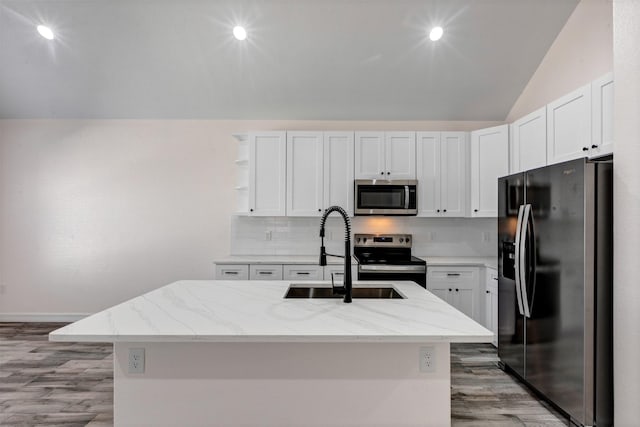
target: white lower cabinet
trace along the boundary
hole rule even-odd
[[[282,280],[283,274],[283,266],[280,264],[275,264],[271,265],[267,264],[252,264],[249,268],[249,280]]]
[[[218,280],[249,280],[249,264],[217,264],[215,268],[215,278]]]
[[[484,303],[485,317],[484,326],[495,334],[492,343],[496,348],[498,344],[498,279],[497,270],[490,268],[486,268],[485,281],[485,305]]]
[[[479,267],[463,267],[429,266],[427,269],[427,289],[457,309],[481,324],[482,323],[480,305],[480,292]]]
[[[335,282],[343,282],[344,278],[344,265],[333,264],[332,265],[328,265],[324,267],[324,281],[331,281],[332,275],[333,274]],[[352,281],[357,280],[357,264],[352,264],[351,269]]]
[[[298,265],[288,265],[286,263],[283,267],[283,280],[301,281],[316,280],[323,280],[323,270],[322,266],[316,265],[306,265],[302,264]]]

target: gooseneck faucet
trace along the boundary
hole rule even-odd
[[[344,258],[344,282],[342,287],[333,286],[334,292],[340,294],[344,293],[344,303],[352,303],[352,287],[351,264],[351,226],[349,217],[346,211],[341,206],[332,206],[326,209],[321,219],[320,228],[321,245],[319,266],[327,266],[326,256],[330,256]],[[326,253],[324,244],[325,226],[326,218],[333,212],[338,212],[343,218],[345,225],[345,251],[344,256],[330,254]]]

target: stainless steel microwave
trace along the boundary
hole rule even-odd
[[[417,215],[417,180],[379,180],[355,180],[355,187],[354,191],[355,199],[355,215]]]

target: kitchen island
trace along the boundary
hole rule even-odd
[[[339,299],[284,299],[291,282],[285,281],[178,281],[51,332],[50,341],[114,342],[114,420],[116,425],[325,426],[445,426],[450,424],[450,374],[449,345],[453,342],[491,342],[492,333],[413,282],[389,282],[404,299],[354,299],[350,305]],[[354,288],[382,286],[379,282],[354,282]],[[131,359],[144,350],[144,362]]]

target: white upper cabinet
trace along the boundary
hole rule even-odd
[[[429,217],[439,217],[443,216],[456,217],[465,216],[467,153],[467,134],[463,132],[417,132],[416,137],[418,196],[418,216]]]
[[[508,175],[509,171],[509,125],[503,125],[471,132],[471,217],[497,217],[498,203],[498,177]]]
[[[415,132],[355,132],[355,179],[415,179],[416,175],[415,168]]]
[[[596,157],[613,153],[613,119],[614,97],[614,88],[613,73],[609,73],[601,78],[596,80],[591,84],[592,94],[592,130],[593,136],[591,148],[589,152],[589,157]]]
[[[287,133],[287,172],[286,177],[287,187],[287,203],[286,212],[288,216],[318,216],[322,214],[323,201],[324,171],[323,159],[324,155],[323,132],[293,131]]]
[[[354,191],[354,132],[324,132],[324,199],[323,208],[326,209],[334,204],[343,207],[353,217]]]
[[[250,132],[249,137],[249,215],[258,216],[284,216],[286,211],[286,140],[284,131],[272,131],[270,132]]]
[[[552,164],[587,156],[591,146],[591,84],[587,84],[573,92],[547,105],[547,164]]]
[[[547,165],[547,144],[546,107],[543,107],[538,110],[525,116],[511,124],[510,134],[511,138],[510,145],[510,173],[514,173],[529,170]]]
[[[416,179],[416,163],[415,132],[385,132],[385,163],[386,175],[388,179]]]

